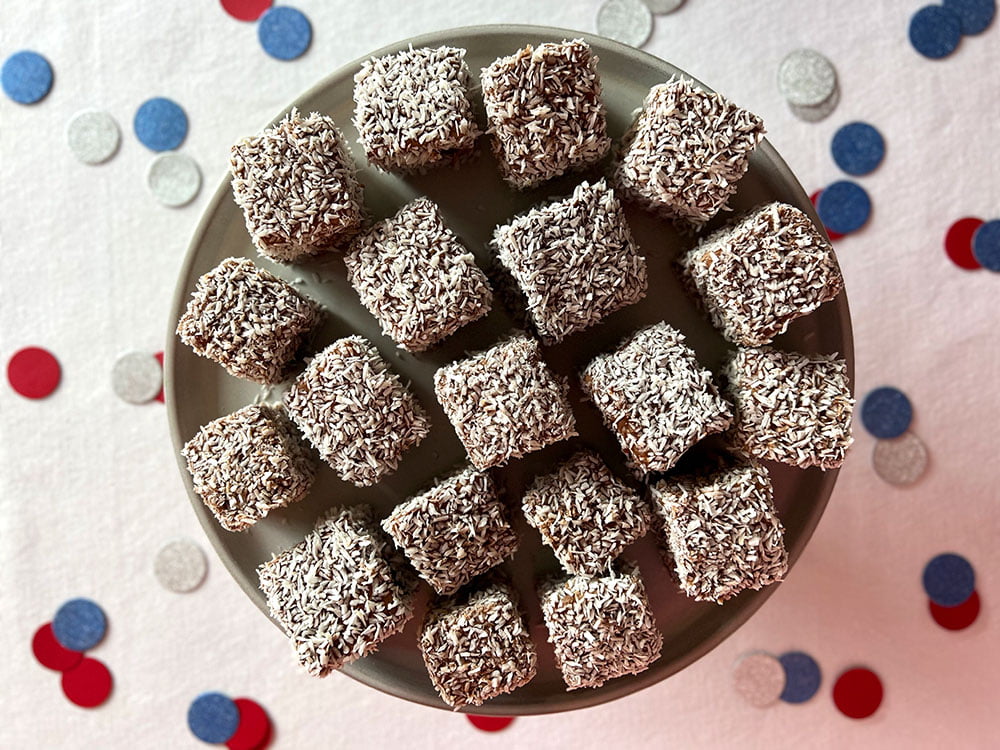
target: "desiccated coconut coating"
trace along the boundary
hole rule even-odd
[[[181,450],[192,477],[193,488],[223,527],[230,531],[242,531],[266,516],[269,511],[295,503],[307,494],[313,482],[316,467],[297,431],[279,407],[251,405],[206,424]]]
[[[444,160],[450,160],[471,151],[480,133],[468,94],[470,75],[464,59],[466,51],[460,48],[443,47],[410,49],[366,61],[354,78],[355,126],[369,163],[386,171],[411,171],[430,167]]]
[[[601,83],[596,67],[598,60],[586,42],[580,39],[558,43],[544,43],[535,48],[529,45],[511,56],[498,59],[481,72],[482,92],[493,146],[503,178],[517,190],[532,187],[569,171],[584,168],[602,159],[611,147],[611,141],[606,132],[606,112],[601,96]]]
[[[383,640],[401,631],[414,612],[415,581],[398,568],[388,554],[388,543],[378,528],[369,506],[335,507],[318,520],[314,530],[299,544],[274,556],[258,568],[260,587],[266,596],[268,609],[290,638],[299,662],[311,675],[321,677],[376,650]]]
[[[783,578],[787,570],[787,555],[784,542],[784,528],[775,509],[771,482],[767,469],[753,461],[746,461],[708,474],[670,477],[651,485],[651,495],[655,511],[662,521],[664,535],[682,590],[695,600],[721,603],[747,588],[758,590]]]
[[[637,566],[620,564],[614,573],[600,577],[576,576],[543,584],[539,589],[540,604],[548,631],[548,640],[554,646],[556,663],[569,690],[585,687],[600,687],[608,680],[625,675],[641,673],[660,657],[662,648],[662,635],[657,627]]]
[[[732,428],[726,436],[733,449],[760,459],[773,460],[804,468],[816,466],[826,469],[840,467],[853,440],[851,433],[851,420],[854,403],[847,374],[847,363],[833,355],[807,355],[780,351],[767,346],[753,349],[740,349],[731,356],[725,368],[726,390],[735,405],[735,417]]]
[[[713,323],[730,342],[746,346],[757,346],[768,343],[786,330],[791,321],[816,309],[823,303],[833,299],[842,289],[843,281],[832,247],[803,212],[789,205],[775,202],[759,208],[733,225],[714,232],[681,258],[680,265],[689,283],[696,291]]]
[[[608,315],[643,298],[647,287],[646,263],[637,248],[619,202],[603,179],[592,185],[586,182],[580,184],[569,197],[532,210],[495,230],[491,245],[498,258],[520,287],[531,319],[541,339],[546,343],[556,343],[571,334],[598,323]]]
[[[646,533],[649,517],[648,507],[638,494],[615,477],[598,454],[585,449],[559,465],[555,472],[538,477],[525,493],[521,503],[527,522],[537,529],[567,571],[576,574],[598,575],[607,571],[624,548]]]
[[[674,77],[665,83],[652,87],[644,102],[643,109],[624,136],[614,166],[612,182],[621,195],[668,219],[677,220],[697,230],[716,215],[726,204],[749,165],[749,157],[765,133],[762,121],[756,115],[733,104],[719,94],[706,92],[689,81]]]
[[[325,460],[330,464],[342,479],[358,486],[372,485],[396,469],[403,454],[422,440],[429,432],[429,421],[425,411],[410,391],[388,367],[375,348],[363,337],[353,336],[336,341],[314,357],[284,396],[284,404],[290,416]]]
[[[379,322],[383,332],[409,351],[422,351],[447,337],[463,326],[488,314],[492,300],[492,293],[485,275],[476,265],[474,257],[445,224],[436,205],[428,198],[418,198],[402,208],[392,217],[377,224],[356,239],[345,259],[349,280],[365,306]]]
[[[542,359],[538,342],[528,337],[515,337],[488,350],[439,369],[434,376],[435,391],[438,399],[464,446],[473,465],[482,470],[496,466],[576,435],[575,420],[567,398],[568,386],[558,381]]]
[[[456,709],[469,705],[479,706],[491,698],[508,693],[528,683],[536,675],[537,655],[513,591],[508,586],[494,585],[471,594],[466,601],[449,600],[429,609],[419,636],[419,646],[430,677],[438,693],[447,704]]]
[[[227,258],[211,271],[200,277],[195,291],[178,323],[176,331],[181,340],[200,355],[218,363],[232,375],[266,385],[273,385],[285,380],[300,348],[322,320],[321,308],[290,285],[246,259]]]
[[[420,575],[438,594],[447,595],[452,594],[476,576],[486,572],[514,554],[518,544],[518,539],[510,524],[506,510],[488,473],[468,469],[399,505],[381,524]]]
[[[699,364],[694,353],[684,342],[684,335],[664,322],[639,330],[612,353],[598,356],[583,371],[581,381],[583,389],[601,412],[605,423],[616,435],[624,451],[634,465],[644,472],[669,470],[687,449],[706,436],[726,429],[732,421],[732,407],[718,394],[710,372]]]
[[[230,162],[234,200],[243,210],[247,228],[253,243],[261,254],[279,262],[292,262],[304,256],[316,254],[332,246],[343,244],[355,234],[362,222],[362,189],[356,178],[356,169],[343,136],[332,119],[313,113],[303,119],[295,108],[282,121],[257,135],[241,140],[232,147]]]

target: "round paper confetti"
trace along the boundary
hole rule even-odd
[[[104,664],[98,660],[90,658],[84,658],[78,665],[62,673],[61,686],[66,697],[72,702],[80,707],[89,708],[97,707],[106,701],[112,690],[113,682],[112,675]]]
[[[834,232],[828,228],[824,227],[830,240],[833,241],[840,239],[845,236],[836,232]],[[810,200],[814,207],[816,206],[820,195],[823,191],[819,190],[813,192],[810,197]]]
[[[61,378],[61,368],[55,357],[45,349],[34,347],[29,347],[16,352],[8,362],[7,373],[8,380],[13,389],[20,395],[32,399],[40,399],[49,396],[59,385]]]
[[[772,655],[762,652],[752,652],[741,657],[734,666],[732,676],[734,690],[750,704],[757,707],[766,707],[776,702],[784,691],[786,680],[785,671],[780,661]]]
[[[300,10],[287,6],[280,6],[269,9],[261,16],[258,28],[259,41],[265,52],[276,59],[285,60],[296,59],[306,52],[310,45],[312,37],[312,29],[309,20]]]
[[[788,54],[779,65],[778,74],[778,89],[790,104],[800,107],[816,107],[828,101],[834,94],[837,88],[836,72],[829,60],[817,51],[810,49],[799,49]]]
[[[944,244],[946,253],[955,265],[967,270],[976,270],[981,268],[973,253],[972,240],[975,233],[983,224],[984,220],[974,217],[965,217],[952,224],[945,235]]]
[[[263,747],[271,732],[271,722],[265,710],[256,702],[247,698],[236,698],[233,702],[239,711],[239,723],[236,731],[225,744],[231,750],[256,750]]]
[[[155,397],[155,400],[165,404],[164,389],[161,384],[161,389]],[[164,359],[164,352],[160,351],[155,354],[154,356],[160,365],[162,370]]]
[[[120,142],[120,131],[114,118],[106,112],[94,109],[80,111],[72,117],[67,125],[66,132],[67,143],[71,151],[78,160],[87,164],[98,164],[107,160],[116,153]]]
[[[648,6],[652,13],[659,15],[669,14],[679,9],[683,4],[685,0],[644,0],[645,4]]]
[[[882,701],[884,692],[881,681],[875,673],[865,668],[853,668],[840,675],[833,688],[833,699],[836,706],[843,714],[851,718],[860,719],[870,716],[877,710]]]
[[[111,378],[113,391],[120,398],[128,403],[139,404],[147,402],[155,398],[162,386],[162,367],[153,354],[145,352],[133,351],[118,357],[112,369]]]
[[[70,650],[86,651],[97,645],[104,638],[107,628],[107,620],[104,612],[96,603],[88,599],[78,598],[67,601],[59,607],[52,622],[53,633],[59,643]]]
[[[885,386],[872,390],[863,400],[861,410],[861,419],[866,430],[876,438],[885,439],[897,438],[909,429],[913,415],[911,403],[906,395],[895,387]]]
[[[972,625],[978,617],[981,605],[978,594],[974,592],[965,602],[954,607],[943,607],[931,601],[928,602],[930,614],[937,624],[948,630],[962,630]]]
[[[884,159],[885,145],[883,137],[877,129],[865,122],[854,122],[843,126],[835,133],[831,145],[831,152],[836,165],[846,173],[856,176],[867,175],[876,169]]]
[[[51,623],[47,623],[36,631],[32,640],[32,651],[36,659],[42,666],[55,671],[63,672],[76,666],[83,658],[83,653],[65,648],[55,639],[52,629]]]
[[[28,50],[22,50],[9,56],[0,70],[0,85],[11,100],[23,104],[30,104],[40,101],[50,92],[53,81],[53,71],[48,61],[38,53]]]
[[[967,601],[975,591],[975,573],[971,564],[963,556],[953,553],[945,553],[932,558],[925,566],[922,577],[923,587],[931,601],[943,607],[955,607]]]
[[[471,724],[476,728],[482,731],[491,732],[497,732],[505,729],[513,723],[514,717],[484,716],[467,714],[466,717]]]
[[[642,0],[607,0],[598,10],[596,22],[598,34],[605,37],[636,47],[641,47],[649,38],[652,31],[653,22],[651,10]]]
[[[183,109],[175,102],[166,98],[158,97],[147,100],[138,108],[133,121],[133,127],[138,140],[148,148],[156,152],[173,150],[179,147],[185,139],[188,131],[188,119]]]
[[[165,544],[157,553],[154,563],[154,575],[163,587],[176,593],[187,593],[197,588],[204,580],[207,570],[206,558],[200,547],[190,540],[178,539]]]
[[[972,249],[974,258],[982,267],[995,272],[1000,271],[1000,220],[993,220],[984,223],[974,232],[972,240]]]
[[[786,652],[779,657],[779,661],[785,672],[785,686],[780,696],[781,701],[797,704],[807,702],[815,695],[821,685],[821,670],[816,661],[809,655],[800,651]]]
[[[911,18],[908,32],[910,41],[915,50],[926,58],[939,59],[948,56],[957,48],[962,36],[960,17],[951,10],[941,6],[929,5],[918,10]]]
[[[794,116],[803,121],[813,123],[821,121],[825,119],[835,111],[840,101],[840,93],[839,88],[834,90],[833,94],[824,102],[819,105],[813,106],[800,106],[789,103],[790,110]]]
[[[225,12],[237,20],[246,21],[256,21],[272,4],[272,0],[221,0],[221,5]]]
[[[190,731],[199,739],[207,743],[222,744],[228,742],[237,731],[240,719],[239,709],[229,697],[217,692],[208,692],[200,695],[191,703],[187,715],[187,720]]]
[[[897,438],[877,441],[872,456],[872,464],[877,475],[888,483],[901,486],[912,484],[922,477],[928,465],[928,452],[922,441],[910,431]]]
[[[858,230],[868,221],[871,211],[871,202],[867,193],[861,186],[849,181],[839,181],[832,184],[822,191],[817,202],[817,211],[824,225],[828,228],[840,234],[848,234]]]
[[[942,0],[943,7],[955,13],[960,21],[962,35],[976,35],[986,30],[993,21],[996,11],[996,0]]]
[[[177,153],[160,154],[152,160],[147,170],[146,180],[149,190],[160,203],[172,207],[179,207],[190,203],[199,193],[201,185],[201,174],[196,162],[186,155]]]

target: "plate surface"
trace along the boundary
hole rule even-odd
[[[311,529],[315,518],[332,505],[370,503],[382,515],[463,461],[464,451],[433,395],[432,378],[435,369],[473,351],[487,348],[515,325],[499,303],[488,317],[466,327],[429,352],[416,356],[403,352],[384,336],[347,283],[341,257],[327,256],[296,266],[278,266],[256,255],[226,179],[219,188],[198,227],[179,278],[166,349],[166,396],[174,446],[177,451],[203,424],[261,398],[277,401],[283,389],[263,389],[235,378],[181,344],[172,333],[199,276],[228,256],[247,256],[324,304],[330,314],[315,343],[317,350],[345,334],[360,333],[373,342],[389,363],[408,381],[428,411],[433,425],[429,438],[405,456],[398,471],[375,487],[361,489],[342,483],[324,463],[310,496],[296,506],[274,512],[246,533],[224,531],[194,493],[182,458],[179,463],[193,508],[223,562],[251,600],[266,613],[263,596],[257,587],[256,567],[274,553],[298,543]],[[582,402],[574,375],[597,353],[609,350],[637,327],[664,319],[682,331],[705,365],[717,372],[729,347],[683,293],[672,262],[696,241],[629,205],[625,212],[649,268],[650,288],[646,300],[613,315],[602,324],[544,351],[549,365],[574,383],[571,395],[581,437],[513,462],[498,474],[508,493],[522,546],[508,569],[519,589],[539,655],[539,674],[529,685],[469,712],[504,715],[543,713],[596,705],[634,692],[679,671],[716,646],[750,617],[776,588],[744,593],[722,606],[690,601],[677,589],[649,536],[630,547],[625,554],[639,563],[664,642],[663,657],[643,674],[613,680],[600,689],[567,692],[556,668],[533,588],[536,578],[559,571],[557,562],[516,509],[522,491],[530,479],[583,443],[597,448],[620,477],[628,477],[619,448],[592,406]],[[445,168],[414,177],[387,176],[367,167],[351,124],[353,81],[361,60],[348,64],[294,102],[300,110],[332,115],[352,145],[369,210],[376,219],[388,216],[413,197],[426,194],[440,205],[446,220],[486,268],[486,243],[496,225],[546,198],[568,194],[581,179],[599,177],[604,167],[559,179],[526,193],[513,193],[500,180],[485,138],[480,140],[478,157],[458,169]],[[598,53],[610,134],[618,140],[650,87],[682,71],[646,53],[603,38],[566,30],[525,26],[459,28],[403,41],[371,54],[382,55],[412,46],[452,45],[465,48],[475,81],[482,67],[529,44],[584,37]],[[385,642],[378,652],[342,669],[357,680],[393,695],[432,706],[445,707],[433,690],[415,642],[426,599],[423,593],[417,615],[403,633]],[[836,471],[801,470],[774,464],[770,467],[792,564],[798,558],[820,518],[836,480]],[[799,206],[819,224],[807,195],[767,141],[759,146],[730,206],[738,212],[775,199]],[[841,353],[854,366],[847,296],[843,295],[793,323],[775,346],[808,353]],[[699,445],[685,459],[694,462],[711,446]],[[739,92],[725,92],[739,104]]]

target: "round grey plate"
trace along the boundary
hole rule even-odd
[[[434,424],[429,438],[405,456],[398,471],[375,487],[359,489],[339,481],[330,468],[322,468],[310,496],[297,505],[275,512],[245,533],[223,531],[191,489],[190,476],[178,458],[193,508],[222,561],[250,599],[265,612],[264,598],[257,586],[256,567],[274,553],[300,542],[321,512],[335,504],[371,503],[382,515],[464,459],[463,449],[433,395],[433,371],[471,351],[489,347],[514,324],[499,304],[489,316],[459,331],[440,346],[418,356],[401,352],[380,330],[347,283],[342,259],[333,256],[294,266],[278,266],[256,256],[226,178],[216,192],[194,236],[177,285],[166,349],[166,397],[176,451],[205,423],[248,404],[260,394],[257,386],[234,378],[179,343],[172,332],[199,277],[228,256],[247,256],[324,304],[331,313],[315,344],[317,349],[342,336],[357,332],[368,338],[413,387]],[[745,593],[722,606],[690,601],[677,589],[649,536],[625,552],[639,563],[664,640],[663,657],[643,674],[613,680],[600,689],[567,692],[555,666],[533,588],[536,578],[558,571],[556,560],[515,510],[515,525],[522,537],[521,547],[508,569],[519,589],[539,655],[539,674],[529,685],[469,712],[502,715],[547,713],[600,704],[652,685],[689,665],[738,629],[775,589]],[[298,109],[332,115],[352,144],[366,191],[366,204],[377,219],[391,214],[409,199],[424,193],[439,204],[447,221],[486,267],[485,245],[495,225],[549,197],[568,194],[581,179],[599,177],[603,168],[561,178],[530,192],[514,193],[501,182],[485,138],[481,140],[479,157],[455,171],[448,168],[409,178],[383,175],[367,167],[351,124],[353,76],[361,60],[349,64],[294,101]],[[627,206],[626,213],[649,268],[650,290],[645,301],[610,316],[605,322],[544,352],[555,371],[571,377],[599,352],[609,350],[634,329],[664,319],[684,332],[704,364],[718,372],[728,347],[684,294],[672,263],[694,241],[638,209]],[[468,49],[467,61],[477,81],[480,68],[528,44],[584,37],[599,55],[610,134],[618,139],[650,87],[682,71],[642,51],[581,32],[529,26],[499,26],[455,29],[406,40],[372,53],[377,56],[416,46],[452,45]],[[386,641],[377,653],[345,667],[343,671],[357,680],[399,697],[444,709],[427,676],[415,641],[424,603],[405,632]],[[798,559],[821,516],[835,482],[837,473],[772,465],[775,499],[786,530],[791,561]],[[805,192],[773,148],[766,141],[759,146],[731,204],[738,212],[775,199],[797,205],[819,223]],[[842,295],[796,323],[775,342],[778,347],[809,353],[837,352],[854,363],[847,297]],[[582,441],[598,449],[620,476],[626,476],[621,453],[592,406],[582,402],[578,388],[571,392]],[[515,507],[526,483],[574,449],[566,442],[515,462],[499,473]],[[336,682],[314,682],[312,690],[335,690]],[[697,446],[688,454],[693,463],[705,447]],[[739,92],[726,92],[740,104]],[[280,399],[279,387],[268,398]]]

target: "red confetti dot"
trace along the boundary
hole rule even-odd
[[[55,671],[64,672],[78,665],[83,658],[83,653],[65,648],[56,640],[52,630],[51,623],[47,623],[35,632],[32,641],[32,650],[35,657],[42,666]]]
[[[154,400],[164,403],[165,402],[163,385],[159,392],[156,396]],[[154,356],[158,361],[162,367],[164,363],[164,353],[161,351],[154,354]]]
[[[945,235],[944,246],[946,253],[955,265],[967,270],[981,269],[981,265],[974,256],[972,248],[972,239],[977,229],[984,224],[984,220],[974,217],[965,217],[952,224]]]
[[[85,657],[76,667],[63,673],[61,684],[63,692],[72,703],[85,708],[92,708],[100,705],[105,702],[111,693],[113,682],[111,674],[103,663],[95,659]]]
[[[8,363],[7,374],[10,384],[18,394],[31,399],[40,399],[48,396],[58,387],[61,377],[61,368],[55,357],[45,349],[34,347],[27,347],[15,353]]]
[[[832,231],[827,228],[827,233],[831,241],[837,240],[842,238],[846,235]],[[816,190],[809,198],[815,208],[822,190]]]
[[[258,20],[262,14],[272,6],[272,0],[221,0],[221,4],[226,13],[238,20],[245,21],[254,21]]]
[[[950,630],[962,630],[973,624],[978,617],[980,610],[980,601],[978,593],[974,592],[965,602],[954,607],[943,607],[929,600],[929,609],[934,621],[943,628]]]
[[[271,722],[265,710],[256,702],[247,698],[235,698],[234,702],[239,710],[239,724],[235,733],[225,744],[231,750],[261,750],[270,742],[271,728]]]
[[[483,716],[477,715],[466,715],[466,717],[471,724],[478,729],[488,732],[496,732],[504,730],[514,721],[514,717]]]
[[[840,675],[833,688],[833,699],[837,708],[845,715],[851,718],[860,719],[870,716],[877,710],[882,701],[884,692],[881,681],[875,673],[865,668],[853,668]]]

